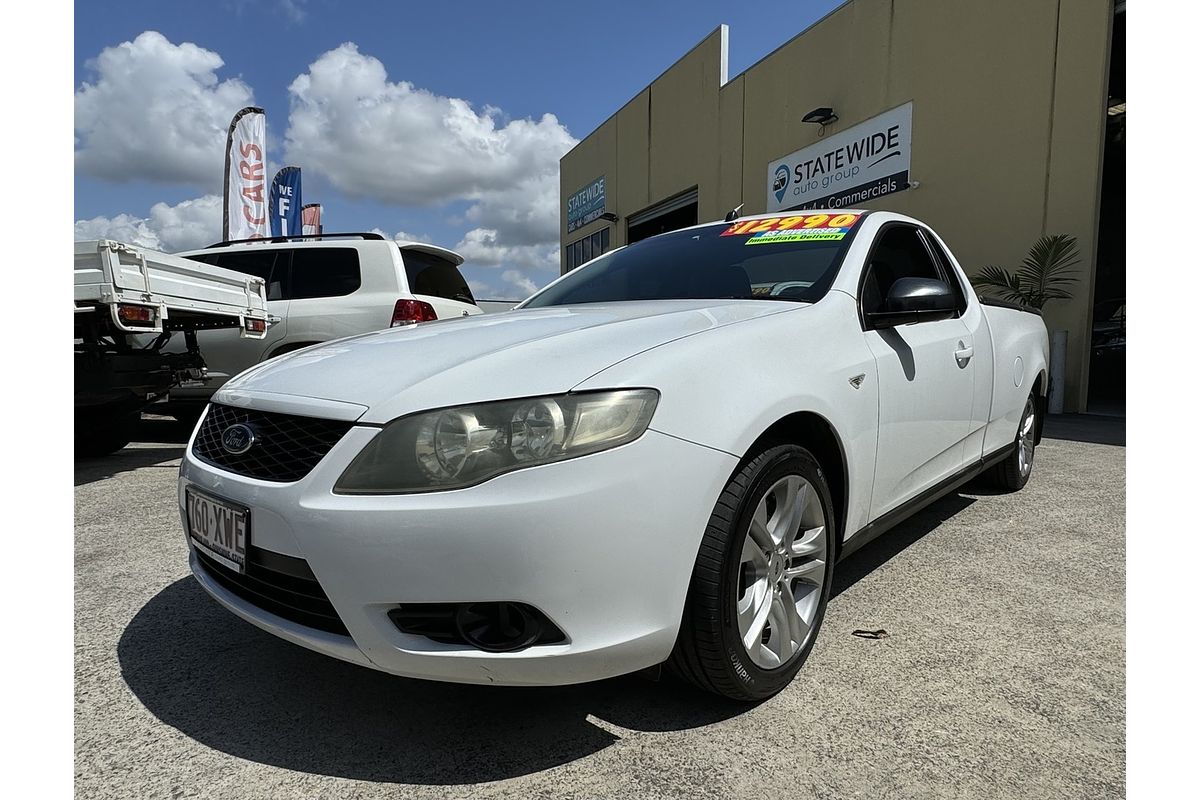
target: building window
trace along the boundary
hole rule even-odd
[[[574,242],[567,244],[564,249],[566,267],[568,271],[573,269],[605,253],[610,247],[610,230],[608,227]]]

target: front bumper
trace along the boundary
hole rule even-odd
[[[308,628],[268,612],[223,588],[191,554],[192,569],[207,592],[238,616],[287,640],[354,663],[405,676],[462,682],[531,685],[579,683],[631,672],[664,661],[673,647],[695,558],[710,513],[737,460],[733,456],[650,430],[637,441],[610,451],[506,474],[468,489],[412,495],[376,496],[334,495],[332,484],[379,429],[354,426],[304,479],[287,485],[242,477],[195,459],[190,446],[182,462],[178,494],[182,518],[187,485],[251,509],[250,541],[255,547],[305,560],[349,632],[349,637]],[[388,617],[388,611],[403,603],[453,603],[518,601],[538,608],[566,634],[565,643],[536,645],[514,653],[491,653],[401,632]]]

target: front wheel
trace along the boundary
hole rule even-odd
[[[677,644],[667,665],[674,673],[702,688],[737,700],[752,701],[771,697],[790,683],[810,653],[824,616],[832,582],[833,533],[836,529],[833,505],[822,468],[807,450],[794,444],[767,448],[749,460],[728,482],[709,520],[694,569]]]

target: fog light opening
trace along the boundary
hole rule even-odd
[[[548,617],[531,605],[514,601],[438,603],[403,603],[389,610],[388,616],[398,630],[405,634],[425,637],[433,641],[449,645],[465,645],[488,652],[509,652],[535,645],[559,644],[567,641],[564,633]]]
[[[486,652],[511,652],[531,646],[542,636],[542,626],[540,620],[526,610],[522,605],[509,602],[494,602],[490,603],[469,603],[460,605],[455,616],[455,624],[459,634],[468,644]]]

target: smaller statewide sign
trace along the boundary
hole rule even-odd
[[[571,196],[567,201],[567,233],[573,232],[598,218],[604,212],[606,204],[605,185],[605,176],[601,176]]]

